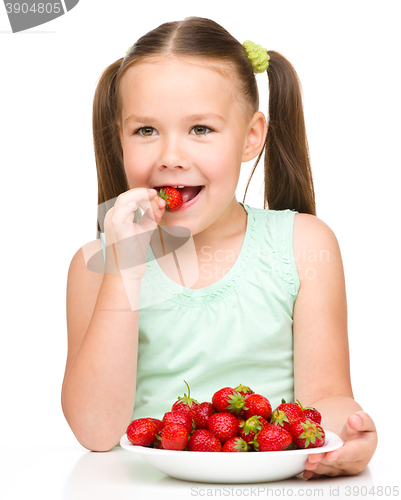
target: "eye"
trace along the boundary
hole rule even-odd
[[[156,128],[155,130],[154,128],[149,126],[145,126],[138,129],[135,133],[139,133],[139,135],[145,136],[149,136],[156,135],[152,132],[156,132]]]
[[[191,131],[193,130],[196,135],[205,135],[208,133],[207,131],[211,132],[212,130],[209,128],[205,126],[200,125],[196,125]]]

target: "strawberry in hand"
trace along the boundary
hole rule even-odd
[[[159,197],[166,201],[166,211],[174,211],[179,209],[183,204],[183,200],[180,192],[174,188],[170,187],[164,187],[166,188],[161,188],[159,192],[157,193]]]

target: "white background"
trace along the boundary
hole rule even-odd
[[[386,401],[399,410],[399,296],[400,282],[399,249],[400,111],[400,47],[398,1],[343,1],[273,1],[233,2],[144,1],[115,0],[108,2],[83,0],[69,13],[49,23],[21,33],[12,34],[5,10],[0,4],[0,71],[1,257],[0,372],[1,394],[1,445],[72,446],[78,445],[62,414],[60,396],[67,346],[65,301],[67,273],[72,256],[85,243],[96,238],[97,182],[92,139],[92,101],[97,81],[105,67],[122,56],[139,37],[164,22],[195,15],[210,18],[221,24],[241,42],[250,39],[270,50],[281,52],[294,66],[302,82],[306,122],[317,201],[317,215],[333,229],[340,244],[346,276],[352,378],[355,398],[374,418],[384,443],[390,416]],[[244,203],[262,208],[263,167],[260,162]],[[245,164],[236,196],[241,201],[253,162]],[[259,76],[262,109],[266,114],[267,79],[265,74]]]

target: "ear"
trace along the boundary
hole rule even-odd
[[[258,111],[253,115],[251,120],[248,126],[246,139],[242,158],[242,162],[246,162],[251,160],[255,158],[261,151],[264,145],[267,132],[267,125],[265,116],[262,112]]]

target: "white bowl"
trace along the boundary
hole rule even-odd
[[[138,454],[153,467],[161,472],[178,479],[197,482],[218,483],[253,483],[277,481],[292,477],[304,471],[308,455],[332,451],[341,447],[343,442],[338,435],[326,430],[326,444],[322,447],[303,450],[291,450],[271,452],[247,452],[233,453],[174,451],[157,449],[131,445],[126,435],[121,438],[120,445],[124,449]]]

